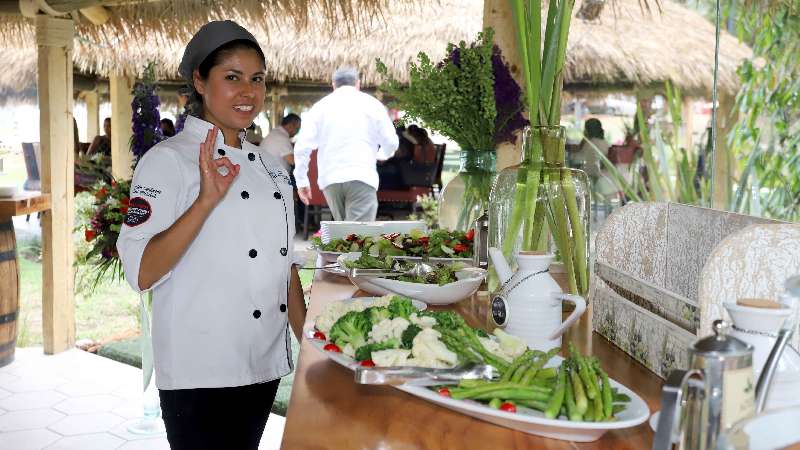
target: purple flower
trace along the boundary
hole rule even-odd
[[[497,115],[495,122],[495,134],[494,139],[496,144],[515,141],[514,132],[528,125],[527,121],[522,114],[523,107],[522,102],[522,90],[513,77],[508,67],[503,60],[500,48],[494,45],[492,61],[494,80],[494,90]]]
[[[130,145],[137,162],[153,146],[164,139],[160,127],[160,114],[158,110],[160,100],[156,93],[156,89],[152,66],[148,66],[143,81],[136,83],[134,87],[134,97],[131,105],[133,114],[132,121],[132,136]]]

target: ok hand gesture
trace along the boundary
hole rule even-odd
[[[198,201],[210,208],[216,206],[224,197],[240,170],[240,166],[231,162],[229,158],[225,157],[214,159],[213,154],[217,136],[219,132],[219,128],[215,127],[209,130],[205,141],[201,144],[199,155],[200,183],[200,189]],[[227,168],[227,172],[224,176],[217,170],[223,167]]]

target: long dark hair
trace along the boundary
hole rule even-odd
[[[256,51],[260,57],[262,64],[266,67],[265,57],[263,52],[257,44],[248,40],[243,39],[231,41],[225,44],[216,49],[206,57],[197,69],[201,78],[205,81],[208,77],[211,69],[215,66],[219,65],[229,55],[239,50],[250,49]],[[193,80],[188,84],[189,92],[189,99],[186,107],[189,113],[196,117],[201,118],[203,113],[203,99],[194,86]]]

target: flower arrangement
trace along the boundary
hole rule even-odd
[[[393,98],[391,105],[406,112],[403,122],[421,121],[428,127],[456,142],[462,149],[471,150],[493,151],[496,144],[515,141],[514,132],[527,124],[521,113],[523,108],[521,88],[514,80],[508,67],[503,60],[500,49],[493,44],[493,29],[487,28],[470,45],[463,41],[457,45],[448,43],[445,59],[437,63],[432,62],[429,56],[422,52],[417,56],[417,62],[409,62],[409,84],[405,85],[389,75],[387,65],[377,59],[377,70],[386,80],[379,88]]]
[[[95,197],[93,208],[94,212],[88,225],[84,230],[84,239],[92,245],[91,249],[86,256],[86,259],[95,261],[97,272],[93,286],[97,284],[110,269],[115,279],[122,279],[124,276],[116,246],[118,236],[128,209],[130,182],[123,180],[117,181],[113,180],[109,183],[102,181],[95,184],[89,192]]]
[[[153,63],[149,63],[146,67],[141,81],[136,83],[133,90],[132,111],[132,129],[133,133],[130,142],[130,147],[135,159],[135,165],[152,146],[164,139],[160,126],[160,114],[158,108],[160,104],[160,100],[156,93],[155,76],[155,67]]]

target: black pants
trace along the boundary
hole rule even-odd
[[[281,379],[277,379],[270,382],[238,387],[201,389],[163,390],[159,391],[162,414],[166,427],[168,441],[172,450],[257,450]]]

